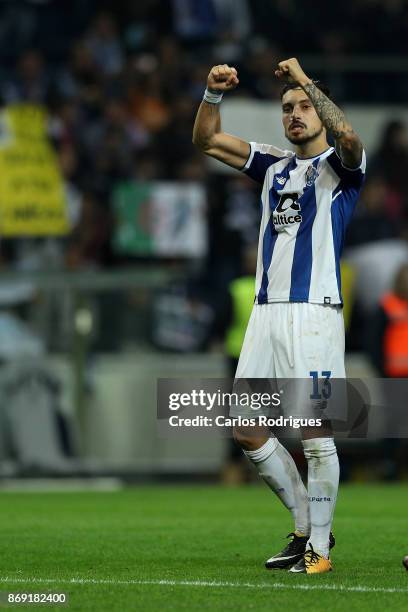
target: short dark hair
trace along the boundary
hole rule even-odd
[[[333,99],[331,95],[330,89],[325,84],[318,80],[312,80],[313,84],[328,97],[328,98],[332,100]],[[287,83],[282,89],[280,93],[280,99],[282,100],[283,96],[289,91],[293,89],[297,89],[301,87],[295,83]]]

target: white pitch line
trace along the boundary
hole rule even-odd
[[[170,586],[186,586],[224,588],[234,588],[273,589],[302,590],[306,591],[311,590],[341,591],[345,592],[408,593],[408,588],[376,587],[370,587],[358,585],[354,586],[349,586],[329,584],[311,585],[302,584],[268,583],[243,583],[212,581],[198,581],[156,580],[124,580],[104,579],[82,578],[76,577],[68,579],[50,578],[28,578],[5,576],[7,577],[0,577],[0,583],[12,583],[53,584],[57,583],[62,584],[80,584],[141,586],[145,585]]]

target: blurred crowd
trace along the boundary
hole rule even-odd
[[[49,115],[49,134],[56,151],[66,190],[71,232],[65,240],[3,240],[0,246],[1,265],[22,268],[62,267],[76,269],[113,266],[124,261],[112,252],[112,190],[123,180],[147,181],[154,180],[198,181],[206,187],[208,207],[209,253],[199,272],[191,275],[184,290],[193,299],[208,302],[214,312],[225,313],[225,289],[230,281],[241,274],[246,251],[256,243],[258,231],[258,187],[243,175],[224,176],[210,170],[191,142],[192,125],[211,64],[228,62],[238,67],[241,83],[236,96],[278,100],[279,85],[270,76],[278,58],[295,55],[320,56],[335,62],[352,55],[369,55],[374,66],[377,56],[403,53],[408,25],[408,2],[404,0],[357,0],[335,4],[317,0],[310,4],[295,0],[155,0],[106,2],[93,0],[25,0],[0,3],[0,41],[4,60],[1,69],[0,94],[3,106],[24,100],[45,105]],[[377,153],[369,161],[368,179],[345,244],[357,269],[362,245],[392,242],[398,245],[393,274],[406,255],[408,208],[408,128],[402,121],[392,120],[385,127]],[[351,81],[360,85],[349,87],[349,79],[336,76],[330,84],[338,101],[398,103],[405,91],[392,86],[386,77],[375,79],[375,90],[366,89],[360,78]],[[215,324],[215,336],[222,333],[225,317],[222,313]],[[361,304],[357,322],[364,316],[365,303]],[[373,303],[384,286],[380,284]]]

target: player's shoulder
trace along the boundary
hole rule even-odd
[[[260,143],[251,141],[250,143],[251,154],[257,153],[263,155],[268,155],[280,159],[287,158],[291,158],[295,156],[295,154],[293,151],[281,149],[272,144]]]
[[[263,169],[265,175],[265,171],[271,166],[281,161],[289,158],[293,158],[294,152],[281,149],[273,145],[251,141],[249,144],[250,146],[250,150],[248,158],[243,170],[249,174],[251,169]]]
[[[324,157],[324,160],[340,178],[349,177],[353,177],[364,176],[366,169],[366,154],[364,149],[362,150],[361,157],[361,161],[359,165],[353,168],[347,167],[343,162],[337,150],[332,147],[329,151]]]
[[[250,152],[246,163],[242,169],[243,172],[253,179],[260,183],[263,183],[268,172],[277,167],[276,165],[283,161],[285,165],[287,159],[293,158],[294,153],[290,151],[286,151],[270,144],[260,143],[251,141],[249,144],[250,146]]]

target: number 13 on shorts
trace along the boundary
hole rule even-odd
[[[318,371],[310,371],[310,375],[313,379],[312,383],[313,385],[313,392],[310,396],[310,399],[316,400],[327,399],[331,398],[331,384],[330,379],[332,372],[330,371],[322,371],[320,377]],[[321,393],[319,393],[319,378],[321,382]]]

